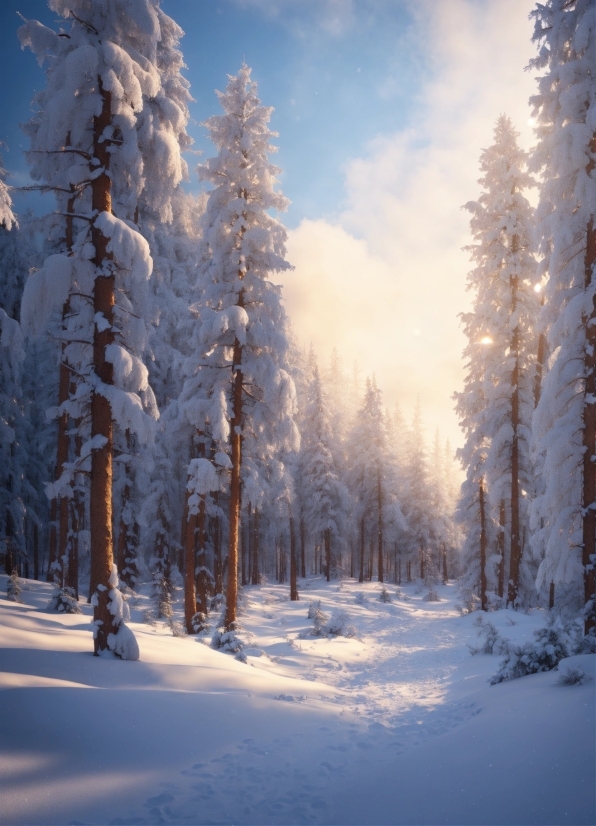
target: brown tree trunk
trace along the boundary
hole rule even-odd
[[[259,585],[259,513],[258,508],[255,508],[253,516],[253,522],[252,526],[253,534],[252,546],[253,550],[252,561],[252,566],[251,581],[252,585]]]
[[[290,601],[298,601],[299,599],[297,583],[297,558],[294,519],[290,512],[289,522],[290,542]]]
[[[300,549],[301,571],[301,577],[304,579],[306,576],[306,550],[305,529],[305,525],[303,516],[301,514],[300,519]]]
[[[520,522],[519,451],[519,381],[520,375],[519,358],[520,338],[519,325],[513,331],[510,349],[514,359],[514,363],[512,375],[511,420],[513,434],[511,456],[511,518],[510,561],[508,591],[508,604],[515,607],[518,595],[521,558],[522,551]],[[510,284],[512,300],[512,315],[515,315],[517,306],[518,276],[514,274],[510,280]],[[512,239],[512,254],[518,250],[518,238],[514,235]]]
[[[420,576],[422,580],[424,580],[425,574],[425,565],[424,550],[422,546],[421,545],[419,550],[420,572]]]
[[[197,515],[190,513],[187,504],[187,522],[185,534],[184,587],[184,602],[185,624],[188,635],[193,633],[192,624],[192,618],[196,612],[195,569],[195,537],[197,526]],[[187,499],[189,495],[187,492]]]
[[[33,521],[33,559],[34,579],[39,580],[40,571],[39,570],[39,529],[37,523]]]
[[[365,549],[365,521],[363,515],[360,520],[360,563],[359,582],[362,583],[364,582],[364,571]]]
[[[331,543],[330,530],[328,527],[324,532],[324,539],[325,561],[325,571],[326,579],[329,583],[330,579],[331,569]]]
[[[586,608],[584,626],[585,635],[596,628],[596,607],[595,603],[596,581],[596,505],[596,401],[596,322],[596,296],[590,316],[586,321],[586,333],[583,441],[584,452],[583,461],[582,520],[582,562],[584,573],[584,599]],[[589,222],[587,228],[585,263],[585,285],[587,290],[592,284],[596,262],[596,229],[593,216]],[[592,139],[590,146],[592,152],[596,154],[596,133]],[[589,174],[593,169],[595,164],[591,160],[588,168]]]
[[[445,546],[443,543],[442,551],[443,573],[443,583],[446,584],[448,583],[448,578],[447,555],[447,551]]]
[[[90,519],[91,547],[91,571],[90,580],[94,603],[95,642],[94,654],[108,650],[108,635],[116,630],[108,605],[113,561],[112,510],[113,446],[113,421],[109,402],[101,393],[93,391],[91,403],[91,437],[101,437],[104,445],[92,451],[91,462]],[[105,348],[115,340],[112,328],[115,299],[114,274],[100,274],[112,256],[107,252],[108,240],[93,223],[91,236],[95,251],[94,263],[97,268],[93,298],[94,314],[101,313],[110,326],[102,331],[94,324],[93,347],[93,368],[98,378],[105,385],[113,385],[113,365],[105,359]],[[111,182],[108,172],[110,156],[104,134],[111,124],[111,93],[103,89],[99,80],[102,104],[101,114],[94,117],[94,154],[104,171],[92,182],[92,210],[98,214],[111,211]]]
[[[486,611],[488,607],[487,595],[486,566],[487,539],[486,532],[485,503],[483,481],[484,480],[480,480],[479,487],[480,532],[480,590],[481,610]]]
[[[201,496],[199,502],[199,511],[197,517],[197,556],[196,561],[198,572],[196,579],[196,611],[206,614],[208,613],[208,598],[210,594],[212,586],[212,578],[207,570],[206,547],[206,532],[205,528],[206,518],[206,511],[205,496]]]
[[[383,520],[382,516],[383,496],[382,486],[380,473],[377,474],[377,496],[378,518],[378,528],[377,532],[378,536],[378,580],[380,583],[384,582],[383,551]]]
[[[232,463],[230,493],[228,561],[228,573],[226,597],[225,627],[228,631],[236,620],[238,585],[238,560],[241,482],[242,442],[241,430],[243,422],[242,406],[243,376],[241,369],[242,359],[242,347],[236,338],[234,345],[233,363],[234,367],[231,431],[231,459]],[[239,298],[239,306],[243,306],[242,292]]]
[[[554,582],[551,581],[549,589],[549,610],[553,610],[555,603],[555,586]]]
[[[500,503],[499,526],[499,536],[498,543],[500,558],[498,569],[498,593],[500,598],[503,598],[504,594],[505,562],[505,536],[506,516],[505,503],[502,499]]]
[[[46,573],[46,582],[53,582],[53,569],[57,556],[57,515],[58,511],[57,506],[57,499],[51,499],[50,510],[49,541],[48,544],[48,565]]]

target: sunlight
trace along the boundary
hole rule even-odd
[[[489,345],[493,343],[493,339],[488,336],[484,336],[480,341],[480,344],[487,345]]]

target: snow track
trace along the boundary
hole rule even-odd
[[[92,658],[84,618],[45,613],[50,586],[30,582],[23,606],[0,600],[0,684],[4,713],[0,768],[3,824],[432,824],[588,824],[594,822],[594,684],[561,687],[551,672],[488,688],[486,679],[497,669],[498,659],[487,655],[470,656],[467,644],[477,642],[473,616],[462,617],[453,609],[454,588],[440,587],[441,603],[427,603],[415,585],[405,587],[388,605],[379,601],[379,584],[335,583],[311,580],[303,584],[300,603],[289,603],[284,585],[244,589],[242,621],[252,640],[246,665],[191,638],[175,639],[164,629],[132,624],[140,644],[141,662],[128,663]],[[328,616],[339,609],[356,629],[356,638],[314,636],[306,613],[311,600]],[[544,615],[500,612],[490,619],[519,643],[544,622]],[[139,597],[132,619],[140,619],[145,597]]]

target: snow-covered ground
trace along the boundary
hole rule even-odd
[[[459,616],[454,586],[439,586],[440,602],[427,602],[418,586],[388,587],[394,601],[382,604],[378,583],[330,583],[315,578],[302,583],[300,603],[290,603],[286,586],[270,585],[244,589],[241,621],[251,637],[246,665],[192,637],[176,638],[160,623],[155,629],[141,622],[147,599],[136,598],[131,625],[140,644],[141,661],[125,662],[92,657],[88,616],[47,613],[50,585],[27,581],[20,605],[0,597],[0,822],[4,824],[293,824],[593,824],[595,820],[595,682],[562,686],[553,671],[491,686],[486,681],[498,668],[499,657],[469,654],[468,644],[479,643],[474,615]],[[309,636],[308,603],[319,600],[327,616],[340,609],[357,631],[355,638]],[[500,612],[489,617],[504,635],[518,643],[532,638],[532,631],[545,623],[543,612]],[[582,670],[594,674],[594,655],[582,656]],[[6,594],[6,577],[0,577],[0,594]]]

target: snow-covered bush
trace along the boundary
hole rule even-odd
[[[174,637],[185,637],[187,634],[186,630],[183,624],[171,618],[168,623],[170,629]]]
[[[474,655],[481,653],[505,656],[509,653],[510,645],[508,641],[501,636],[495,626],[489,622],[484,622],[482,614],[479,614],[475,623],[478,627],[478,636],[485,635],[485,639],[482,645],[478,646],[468,646],[471,654]]]
[[[225,605],[225,594],[219,593],[214,595],[211,599],[210,604],[210,611],[215,612],[221,610]]]
[[[211,626],[208,620],[208,616],[204,613],[200,612],[196,612],[193,616],[191,620],[191,626],[194,634],[199,634],[210,629]]]
[[[423,600],[429,602],[440,602],[440,598],[434,586],[431,586],[428,592],[423,596]]]
[[[217,628],[213,636],[211,645],[214,649],[234,654],[236,659],[246,663],[247,659],[243,650],[247,645],[248,640],[243,632],[244,630],[238,621],[233,622],[228,630],[222,625]]]
[[[392,597],[390,593],[385,586],[384,586],[381,592],[380,593],[379,598],[381,602],[386,604],[392,602]]]
[[[10,577],[7,582],[7,600],[19,603],[21,602],[20,595],[22,591],[22,584],[18,576],[17,569],[14,568]]]
[[[355,597],[355,600],[357,604],[363,606],[367,601],[366,596],[364,592],[358,592]]]
[[[64,613],[81,614],[82,610],[78,602],[74,589],[67,586],[64,587],[56,586],[46,610]]]
[[[580,685],[592,680],[592,677],[579,667],[570,665],[565,667],[561,667],[559,670],[559,675],[557,679],[557,683],[564,685]]]
[[[349,615],[344,611],[340,610],[336,610],[322,630],[326,634],[334,636],[343,636],[349,638],[355,637],[357,632],[354,626],[349,623]]]
[[[553,670],[561,660],[567,658],[570,653],[568,649],[568,635],[554,624],[549,627],[539,629],[533,633],[537,641],[520,646],[510,645],[508,653],[502,662],[498,671],[490,680],[490,684],[494,685],[503,681],[517,678],[531,674]]]
[[[326,625],[329,617],[321,610],[320,601],[310,603],[307,615],[308,619],[313,619],[313,628],[309,635],[313,636],[320,636],[326,634]]]
[[[139,659],[140,654],[137,641],[131,629],[122,622],[119,626],[115,634],[110,633],[107,640],[109,648],[117,657],[123,660],[135,661]]]

